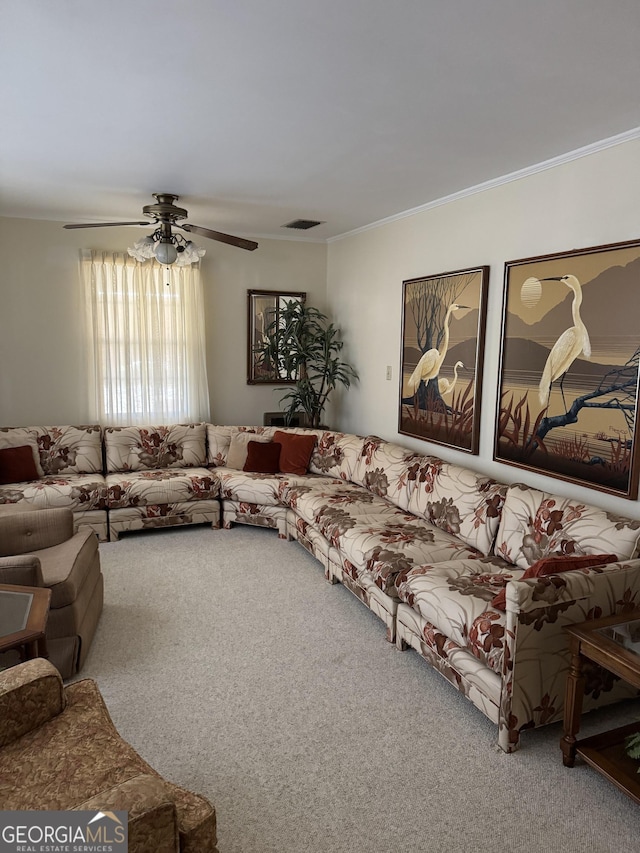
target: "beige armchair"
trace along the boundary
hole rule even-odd
[[[0,672],[0,800],[4,810],[65,810],[128,811],[129,853],[217,853],[215,808],[206,799],[168,782],[149,766],[116,731],[95,681],[86,678],[63,688],[61,676],[49,661],[38,658]]]
[[[74,534],[74,522],[72,509],[60,508],[19,511],[11,507],[0,506],[0,583],[49,587],[52,593],[46,636],[49,658],[66,680],[82,667],[91,644],[103,606],[103,577],[101,572],[97,535],[86,527]]]

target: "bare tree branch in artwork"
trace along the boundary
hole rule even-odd
[[[440,349],[445,331],[445,319],[449,306],[454,303],[472,281],[477,273],[473,273],[456,276],[443,276],[412,282],[407,288],[407,300],[416,328],[416,335],[418,348],[422,354],[432,349]],[[437,377],[426,384],[421,382],[417,393],[414,397],[414,408],[417,416],[418,409],[436,408],[446,410],[437,386]]]
[[[471,274],[456,276],[448,276],[412,282],[408,287],[407,294],[407,299],[416,327],[416,335],[418,348],[422,354],[433,348],[439,348],[444,332],[444,318],[449,305],[455,302],[475,276],[475,272]]]
[[[544,440],[545,436],[553,429],[577,423],[579,413],[583,408],[612,409],[620,411],[625,418],[629,432],[633,434],[635,420],[638,371],[640,360],[640,347],[625,364],[610,371],[604,376],[594,391],[576,398],[564,414],[551,417],[543,417],[533,439]]]

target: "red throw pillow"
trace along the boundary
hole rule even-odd
[[[279,472],[279,465],[281,449],[280,443],[274,441],[270,442],[249,441],[247,447],[247,458],[243,470],[248,472],[274,474]]]
[[[274,434],[274,441],[279,442],[282,446],[280,458],[280,472],[301,475],[307,473],[310,460],[317,440],[315,435],[291,433],[277,430]]]
[[[0,485],[31,481],[40,479],[35,464],[33,453],[33,448],[28,445],[5,448],[0,450]]]
[[[562,555],[548,556],[540,559],[525,570],[520,580],[557,574],[583,568],[591,568],[615,562],[620,558],[614,554],[599,555],[578,555],[568,556]],[[492,606],[501,610],[506,610],[506,588],[500,591],[492,600]]]

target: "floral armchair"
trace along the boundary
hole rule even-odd
[[[206,799],[168,782],[149,766],[116,731],[95,681],[86,678],[64,688],[60,675],[49,661],[39,658],[0,672],[0,801],[4,810],[74,810],[128,811],[128,853],[217,853],[215,809]]]

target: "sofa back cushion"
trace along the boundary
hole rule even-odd
[[[249,436],[242,442],[245,443],[252,439],[267,441],[272,440],[276,427],[214,425],[207,423],[206,428],[207,452],[207,464],[212,467],[227,467],[228,465],[231,441],[234,436]],[[240,470],[246,460],[246,451],[242,464],[237,466]],[[237,460],[231,459],[236,468]],[[238,446],[242,439],[235,442]]]
[[[292,473],[300,476],[307,473],[312,453],[317,443],[317,437],[314,433],[298,434],[289,430],[275,430],[273,440],[281,444],[281,450],[279,464],[280,473]]]
[[[4,485],[31,481],[39,479],[39,474],[36,468],[33,446],[28,444],[0,449],[0,485]]]
[[[520,484],[510,486],[507,494],[498,531],[495,550],[498,555],[513,564],[525,569],[545,557],[554,555],[603,554],[616,554],[618,559],[628,559],[634,555],[640,534],[640,521],[618,516],[571,498],[565,498],[546,493]]]
[[[280,443],[273,441],[260,441],[250,440],[247,446],[247,456],[242,471],[265,474],[275,474],[279,473],[279,465],[282,446]]]
[[[313,473],[336,477],[348,481],[352,480],[364,442],[364,438],[356,435],[330,431],[319,431],[317,443],[312,454],[308,470]]]
[[[37,436],[35,429],[21,428],[5,428],[0,430],[0,453],[4,454],[7,461],[15,451],[25,447],[30,449],[35,475],[32,479],[37,479],[45,475],[41,464]],[[24,478],[12,480],[4,478],[4,483],[24,482]]]
[[[411,473],[417,482],[409,501],[409,511],[424,518],[436,526],[454,535],[486,555],[491,551],[499,524],[507,486],[471,470],[433,457],[424,457],[424,463],[417,463],[417,468]]]
[[[248,446],[250,442],[259,443],[267,443],[272,440],[267,436],[249,432],[238,432],[231,436],[230,444],[227,454],[226,467],[238,470],[243,470],[248,454]]]
[[[98,425],[89,425],[69,426],[43,426],[24,428],[0,428],[0,447],[35,444],[38,450],[38,459],[36,463],[40,476],[51,476],[75,473],[99,473],[103,471],[102,454],[102,428]]]
[[[360,455],[353,474],[353,480],[378,495],[386,498],[404,510],[408,510],[411,496],[417,485],[416,473],[420,465],[426,465],[433,458],[411,451],[406,448],[373,435],[369,435],[364,439]]]
[[[206,446],[205,442],[206,430],[204,423],[161,426],[106,427],[104,434],[107,473],[153,469],[198,467],[204,465],[206,460]]]

